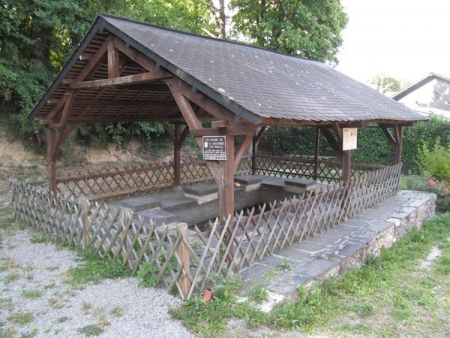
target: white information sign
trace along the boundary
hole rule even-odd
[[[203,152],[203,159],[206,160],[222,161],[226,161],[226,136],[202,136]]]
[[[357,133],[358,129],[356,128],[343,128],[343,150],[350,150],[357,149]]]

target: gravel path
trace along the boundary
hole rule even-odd
[[[32,243],[33,239],[41,236],[32,229],[18,230],[0,229],[3,234],[0,247],[0,337],[85,337],[93,334],[99,337],[195,337],[180,324],[169,316],[168,310],[180,305],[181,301],[167,294],[164,290],[138,287],[138,278],[126,278],[114,280],[106,280],[99,285],[86,284],[81,288],[76,289],[65,283],[67,270],[79,264],[75,253],[66,249],[60,249],[50,243],[43,244]],[[0,198],[0,208],[4,201]]]

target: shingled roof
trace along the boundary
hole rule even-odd
[[[100,15],[78,49],[67,63],[45,95],[30,114],[30,119],[44,119],[55,106],[57,100],[62,98],[67,91],[70,80],[76,78],[88,61],[83,59],[83,53],[94,54],[97,47],[111,34],[123,40],[129,48],[133,48],[155,62],[158,66],[179,78],[196,90],[201,92],[236,115],[255,124],[261,124],[266,119],[287,119],[310,124],[327,122],[342,123],[358,121],[369,122],[409,122],[427,119],[401,104],[356,81],[321,62],[311,61],[244,44],[209,38],[107,15]],[[94,109],[93,99],[117,101],[117,110],[110,106],[107,111],[114,111],[118,120],[121,113],[137,114],[141,113],[148,116],[180,116],[175,104],[164,109],[163,100],[174,100],[155,87],[142,95],[142,88],[128,88],[129,92],[119,94],[112,89],[94,92],[90,90],[80,91],[72,109],[78,113],[78,121],[73,114],[74,122],[82,123],[87,121],[80,118],[81,111],[86,117],[106,114],[106,110]],[[120,76],[139,73],[139,65],[127,63]],[[159,93],[158,104],[139,108],[135,101],[154,100],[155,93]],[[107,72],[104,64],[89,79],[94,80],[104,77]],[[135,105],[118,103],[127,100]]]

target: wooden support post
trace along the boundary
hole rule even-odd
[[[395,148],[395,164],[400,164],[402,159],[402,155],[403,133],[403,126],[401,125],[396,125],[395,130],[396,143]]]
[[[230,135],[226,137],[226,151],[227,161],[219,161],[220,175],[220,180],[218,183],[219,192],[218,190],[219,198],[219,219],[223,220],[227,218],[229,214],[234,215],[234,140],[235,136]]]
[[[318,164],[319,148],[320,144],[319,145],[320,139],[320,131],[319,127],[316,127],[315,144],[315,151],[314,166],[314,170],[313,179],[316,180],[317,180]]]
[[[347,151],[342,151],[342,157],[341,161],[342,165],[342,179],[344,183],[344,184],[348,183],[351,178],[351,150],[345,150]]]
[[[179,124],[175,124],[175,130],[174,151],[174,186],[180,186],[181,182],[181,173],[180,169],[181,165],[181,143],[179,142],[181,134],[181,127]]]
[[[50,191],[56,194],[56,155],[53,150],[56,140],[56,133],[55,129],[47,128],[47,155],[48,167],[49,187]]]
[[[178,239],[180,239],[177,250],[178,254],[183,266],[183,270],[179,278],[179,285],[181,289],[181,292],[183,300],[188,299],[191,287],[190,270],[189,252],[188,245],[189,241],[188,234],[188,227],[186,223],[181,223],[177,225],[177,235]]]

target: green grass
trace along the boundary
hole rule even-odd
[[[22,290],[21,294],[23,298],[33,299],[38,298],[42,296],[42,292],[40,290],[36,289],[32,289],[28,290]]]
[[[117,260],[109,257],[103,259],[90,252],[83,253],[83,263],[78,266],[68,270],[68,278],[67,283],[74,286],[78,286],[87,283],[92,283],[97,284],[106,279],[112,279],[131,275],[130,271]]]
[[[29,323],[33,320],[33,313],[29,312],[16,312],[18,313],[13,313],[8,319],[11,323],[19,325],[25,325]]]
[[[399,240],[391,249],[382,251],[380,256],[368,259],[365,266],[359,269],[353,269],[343,276],[332,278],[319,287],[314,287],[309,290],[299,289],[299,299],[295,301],[286,301],[269,314],[264,314],[252,308],[246,303],[238,303],[233,295],[225,300],[215,296],[212,302],[204,302],[200,296],[185,302],[181,308],[171,312],[174,317],[182,320],[187,328],[205,337],[213,337],[224,333],[227,321],[234,317],[244,319],[251,328],[265,325],[274,330],[297,330],[304,333],[313,332],[326,334],[330,332],[337,336],[348,336],[354,334],[366,336],[394,337],[403,336],[447,336],[450,331],[450,264],[450,214],[441,214],[424,224],[423,228],[413,230],[407,235]],[[419,263],[427,257],[433,246],[439,246],[443,254],[435,261],[431,272],[421,267]]]

